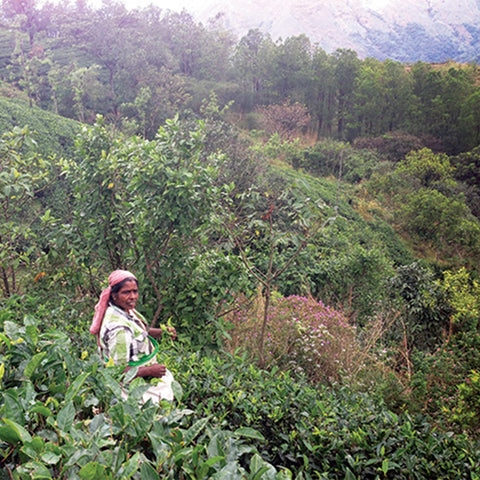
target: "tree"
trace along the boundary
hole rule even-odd
[[[293,103],[286,99],[281,105],[271,105],[257,108],[257,112],[262,116],[262,123],[266,131],[271,135],[278,133],[280,137],[286,140],[291,140],[301,132],[310,122],[310,116],[307,107],[297,102]]]
[[[0,289],[3,295],[7,297],[19,292],[20,287],[17,281],[19,271],[28,267],[33,268],[34,262],[42,252],[42,244],[37,237],[38,227],[43,217],[48,218],[50,214],[48,210],[39,203],[36,198],[52,179],[53,173],[53,162],[43,159],[33,153],[24,155],[21,148],[33,142],[29,130],[16,127],[10,132],[4,133],[0,140]]]
[[[332,135],[332,129],[336,112],[336,104],[337,100],[332,57],[319,47],[315,47],[312,58],[311,76],[309,82],[309,87],[307,92],[306,103],[313,118],[317,124],[317,134],[323,134]]]
[[[406,155],[405,159],[397,164],[396,174],[404,177],[409,184],[419,184],[425,187],[432,187],[439,186],[441,183],[450,184],[455,181],[453,179],[454,168],[451,164],[449,158],[446,154],[435,154],[430,149],[424,148],[418,151],[413,151]]]
[[[459,119],[462,141],[461,146],[462,150],[469,150],[476,147],[480,144],[480,90],[475,90],[465,101],[462,106],[462,110]]]
[[[303,34],[298,36],[289,37],[282,42],[277,43],[274,53],[272,64],[271,79],[271,88],[279,100],[284,101],[289,98],[298,102],[304,102],[306,97],[310,77],[311,59],[311,46],[310,41],[306,35]]]
[[[334,64],[334,74],[335,84],[337,88],[337,110],[336,114],[337,126],[337,132],[338,137],[343,138],[345,134],[345,129],[349,120],[354,102],[354,98],[355,84],[360,63],[356,53],[351,50],[339,49],[333,54]]]
[[[320,202],[316,203],[308,200],[295,199],[287,187],[282,193],[253,189],[242,195],[240,204],[229,206],[226,227],[229,237],[238,251],[242,261],[252,278],[261,288],[264,301],[262,311],[261,329],[257,336],[258,363],[262,369],[265,365],[265,337],[271,299],[275,282],[289,269],[316,234],[330,219],[324,220],[319,211],[323,206]]]
[[[204,158],[202,154],[203,131],[200,124],[194,132],[182,129],[177,119],[167,121],[152,142],[138,137],[124,138],[105,126],[103,118],[99,118],[92,128],[86,128],[78,142],[76,155],[78,164],[72,164],[67,178],[74,187],[70,218],[51,235],[52,249],[61,257],[63,264],[60,268],[67,269],[72,286],[86,293],[98,294],[98,285],[113,269],[122,268],[135,271],[143,290],[144,303],[142,307],[154,323],[161,317],[164,321],[173,316],[181,329],[188,329],[195,342],[204,344],[215,342],[218,331],[214,316],[217,305],[226,294],[225,290],[240,273],[237,263],[210,245],[207,253],[210,232],[218,223],[215,219],[219,202],[218,197],[231,187],[217,184],[218,169],[221,163],[221,156]]]
[[[251,29],[236,45],[235,52],[232,60],[233,64],[234,73],[242,89],[242,97],[238,103],[242,109],[251,110],[260,102],[262,92],[267,86],[269,81],[266,73],[268,52],[274,48],[273,43],[270,38],[257,29]]]

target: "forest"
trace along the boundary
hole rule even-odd
[[[0,12],[0,479],[149,479],[347,480],[480,479],[480,76],[477,64],[405,64],[360,57],[345,48],[328,54],[304,36],[275,40],[255,29],[237,40],[215,18],[204,26],[187,12],[175,13],[152,6],[129,11],[121,2],[105,1],[96,9],[83,2],[41,3],[34,0],[2,0]],[[121,367],[104,363],[89,329],[96,303],[110,273],[119,267],[136,273],[140,288],[139,309],[154,326],[175,326],[177,340],[162,339],[159,357],[175,375],[174,402],[139,403],[150,382]],[[122,400],[122,388],[128,388],[128,400]]]

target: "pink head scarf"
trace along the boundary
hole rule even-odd
[[[136,280],[136,277],[131,272],[124,270],[116,270],[111,273],[108,279],[109,286],[105,289],[102,292],[99,300],[95,307],[95,312],[91,326],[89,330],[91,334],[96,335],[99,333],[108,304],[111,292],[111,287],[119,283],[128,278],[132,278]]]

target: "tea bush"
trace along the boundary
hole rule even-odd
[[[294,379],[289,371],[274,367],[271,371],[260,371],[238,356],[210,358],[194,353],[181,357],[182,372],[176,372],[183,386],[186,402],[189,407],[212,417],[224,428],[252,428],[262,435],[254,441],[263,458],[270,463],[287,467],[297,479],[434,479],[479,479],[480,450],[463,435],[456,436],[434,428],[425,415],[396,414],[388,410],[382,402],[364,393],[354,393],[347,388],[312,387],[305,379]]]
[[[181,387],[176,387],[177,401],[172,404],[165,402],[159,406],[138,402],[148,386],[143,379],[132,380],[135,370],[123,377],[122,368],[103,368],[98,355],[78,352],[63,332],[47,329],[43,333],[40,325],[30,316],[26,316],[23,326],[6,319],[1,337],[0,364],[0,377],[3,395],[0,405],[0,432],[1,466],[11,479],[106,479],[215,478],[284,479],[289,478],[288,470],[277,469],[263,460],[251,444],[251,438],[261,438],[261,434],[251,429],[222,429],[206,415],[184,407],[181,402]],[[122,391],[128,384],[128,399],[120,402]]]
[[[434,429],[424,416],[396,415],[366,394],[355,394],[344,388],[311,387],[303,376],[295,380],[287,368],[260,371],[244,358],[234,355],[206,355],[191,349],[187,344],[164,344],[162,359],[173,372],[178,382],[175,402],[158,405],[138,403],[147,386],[143,379],[132,380],[134,369],[124,377],[119,368],[104,368],[97,354],[80,349],[63,330],[60,321],[54,328],[30,314],[12,321],[19,311],[17,304],[10,315],[3,314],[0,353],[0,377],[2,394],[0,402],[0,452],[4,478],[23,479],[215,479],[361,479],[380,478],[403,479],[451,478],[476,480],[480,466],[479,450],[463,435],[450,435]],[[128,384],[129,398],[120,402],[122,390]],[[73,324],[76,318],[64,313],[64,324]]]

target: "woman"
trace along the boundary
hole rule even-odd
[[[157,339],[161,338],[162,330],[158,328],[148,328],[144,317],[135,309],[139,295],[138,290],[138,281],[132,273],[124,270],[116,270],[110,274],[108,281],[109,286],[103,291],[95,308],[95,313],[89,333],[96,334],[100,352],[106,364],[111,359],[117,365],[125,365],[126,371],[133,367],[138,367],[136,377],[153,377],[162,379],[160,383],[149,388],[143,398],[145,402],[149,399],[158,403],[161,399],[173,400],[173,392],[171,386],[174,377],[165,367],[157,362],[156,355],[158,351]],[[174,327],[169,327],[168,332],[173,338],[177,337]]]

